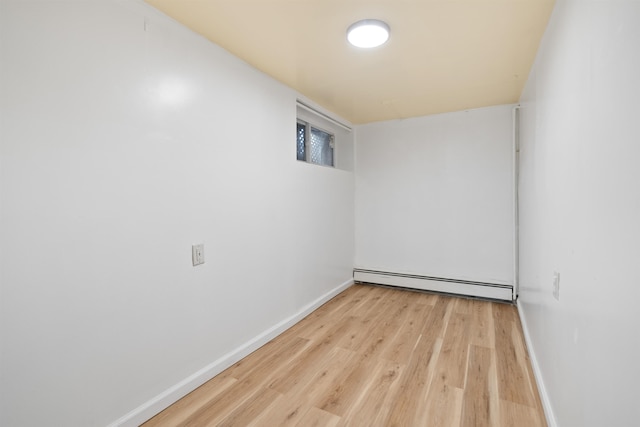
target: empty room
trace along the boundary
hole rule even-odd
[[[640,0],[0,0],[0,425],[4,427],[167,426],[469,426],[631,427],[640,425],[640,309],[640,166]]]

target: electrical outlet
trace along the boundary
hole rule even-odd
[[[204,244],[200,244],[196,245],[192,245],[192,260],[193,266],[198,266],[196,265],[204,264],[205,260],[204,259]]]
[[[560,275],[558,272],[554,272],[553,285],[553,295],[555,299],[559,301],[559,291],[560,279]]]

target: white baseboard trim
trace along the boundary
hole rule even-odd
[[[296,313],[278,323],[244,344],[228,353],[146,402],[112,423],[107,427],[134,427],[138,426],[180,399],[235,363],[259,348],[294,325],[330,299],[354,284],[352,278],[303,307]]]
[[[517,300],[517,307],[529,356],[539,392],[548,426],[551,427],[557,427],[557,423],[552,409],[550,400],[543,381],[541,372],[533,346],[526,320],[521,307],[520,300]]]

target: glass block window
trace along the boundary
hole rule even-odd
[[[334,167],[334,135],[325,131],[316,128],[305,122],[298,121],[297,126],[297,159],[301,161],[305,161],[310,163]]]
[[[306,150],[305,141],[306,129],[306,125],[301,123],[297,123],[297,160],[306,161]]]

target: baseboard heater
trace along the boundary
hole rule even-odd
[[[354,269],[353,273],[354,281],[361,282],[403,287],[468,296],[509,301],[513,301],[513,286],[511,285],[434,277],[381,271],[361,269]]]

